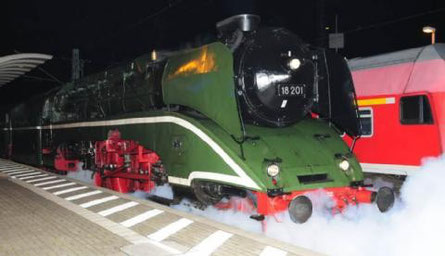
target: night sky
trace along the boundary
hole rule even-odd
[[[171,50],[196,46],[214,39],[216,22],[232,15],[243,13],[255,13],[261,16],[263,24],[273,26],[283,26],[298,34],[304,41],[321,46],[327,46],[327,33],[335,31],[335,15],[338,14],[338,32],[345,32],[345,48],[339,52],[349,58],[373,55],[381,53],[426,45],[430,43],[430,36],[425,34],[420,30],[426,25],[437,27],[436,41],[445,42],[445,0],[425,0],[421,1],[403,0],[291,0],[287,1],[281,0],[258,1],[252,0],[156,0],[134,1],[52,1],[21,1],[7,0],[2,2],[0,56],[21,52],[36,52],[54,55],[54,59],[44,64],[42,68],[64,82],[69,81],[71,74],[71,50],[79,47],[81,58],[85,60],[85,75],[90,74],[149,52],[154,48]],[[24,100],[34,94],[39,93],[59,85],[55,82],[25,78],[20,78],[0,89],[0,108]],[[39,70],[35,70],[27,75],[49,78]]]

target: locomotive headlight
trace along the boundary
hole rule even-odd
[[[350,165],[348,161],[346,160],[342,160],[339,164],[339,168],[343,170],[343,171],[347,171],[349,169]]]
[[[295,58],[294,58],[290,60],[288,64],[291,70],[297,70],[301,65],[301,61],[299,59]]]
[[[278,175],[280,171],[280,167],[276,164],[270,164],[267,168],[267,174],[272,177],[274,177]]]
[[[264,91],[269,86],[271,82],[268,75],[264,73],[257,73],[256,76],[256,83],[259,91]]]

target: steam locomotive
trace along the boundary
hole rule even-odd
[[[216,23],[220,40],[197,48],[170,53],[155,52],[142,56],[123,66],[90,76],[77,83],[71,83],[34,98],[2,114],[0,145],[2,154],[16,161],[52,168],[61,172],[76,171],[82,162],[83,168],[94,170],[94,180],[97,185],[123,192],[138,190],[150,191],[156,185],[168,183],[177,191],[184,189],[191,191],[203,205],[216,205],[224,198],[236,196],[247,199],[254,208],[258,219],[288,210],[293,221],[303,223],[311,216],[313,204],[305,194],[322,189],[336,202],[335,209],[342,210],[349,204],[376,202],[382,212],[388,210],[394,202],[394,193],[388,188],[382,188],[377,192],[365,188],[362,170],[351,150],[338,135],[344,132],[355,139],[361,134],[354,89],[349,69],[344,59],[336,54],[307,46],[294,34],[283,28],[261,27],[259,17],[255,15],[238,15]]]

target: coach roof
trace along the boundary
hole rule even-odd
[[[351,68],[356,92],[359,97],[365,97],[383,95],[394,95],[407,93],[426,92],[445,92],[445,44],[436,44],[421,47],[364,58],[358,58],[350,60],[349,64]]]
[[[425,47],[414,48],[388,53],[373,56],[369,57],[361,57],[348,60],[351,71],[380,67],[399,64],[403,63],[421,61],[425,60],[440,59],[445,59],[445,43],[436,43],[438,44],[423,46]]]

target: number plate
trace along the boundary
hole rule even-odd
[[[278,87],[277,95],[280,96],[292,97],[297,96],[301,96],[305,95],[305,85],[303,84],[298,85],[292,84],[279,84]]]

